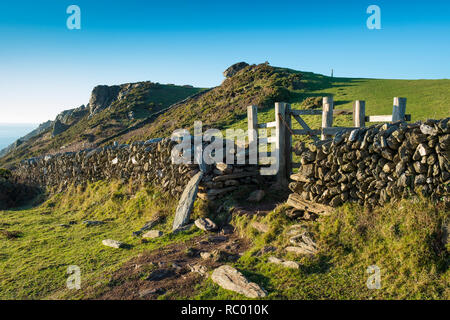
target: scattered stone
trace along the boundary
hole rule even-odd
[[[271,257],[267,258],[270,263],[278,264],[288,268],[297,269],[299,269],[299,265],[297,262],[293,261],[288,261],[271,256]]]
[[[211,259],[215,256],[210,252],[201,252],[200,254],[201,258],[205,260]]]
[[[146,280],[151,281],[159,281],[170,277],[174,275],[174,271],[170,269],[160,269],[153,271],[146,279]]]
[[[259,202],[264,198],[265,194],[266,193],[262,190],[255,190],[257,191],[253,191],[247,199],[247,201],[254,202]]]
[[[176,233],[187,231],[191,229],[194,225],[193,223],[189,224],[188,224],[182,227],[180,227],[177,229],[172,231],[173,234],[178,234]]]
[[[234,268],[227,265],[223,265],[213,271],[211,278],[214,282],[226,290],[230,290],[241,294],[249,298],[260,298],[265,297],[268,295],[258,284],[249,282],[241,273]]]
[[[202,276],[206,276],[208,271],[208,268],[206,266],[198,264],[192,266],[191,265],[187,265],[191,272],[200,274]]]
[[[217,225],[212,221],[208,218],[200,218],[195,221],[195,225],[200,229],[204,231],[212,231],[217,229]]]
[[[107,240],[103,240],[102,243],[103,245],[108,246],[114,248],[122,248],[126,246],[126,244],[119,241],[110,239],[105,239]]]
[[[295,236],[290,239],[290,243],[294,245],[294,247],[287,247],[286,250],[290,252],[293,252],[299,254],[313,255],[317,253],[318,249],[316,244],[312,239],[309,233],[307,232],[303,232],[302,234]]]
[[[163,236],[163,232],[162,232],[158,230],[151,230],[147,232],[141,237],[148,239],[152,239],[157,238]]]
[[[163,221],[164,218],[161,215],[157,214],[156,215],[152,220],[151,220],[145,223],[143,227],[140,230],[133,232],[133,236],[140,236],[143,232],[151,229],[159,223]]]

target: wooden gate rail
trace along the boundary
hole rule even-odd
[[[322,110],[292,110],[290,104],[282,102],[275,103],[275,121],[264,123],[258,123],[257,114],[257,106],[252,105],[247,108],[248,120],[248,136],[249,144],[254,143],[258,146],[260,142],[274,145],[275,152],[257,152],[258,158],[258,163],[265,164],[269,161],[278,160],[279,168],[277,175],[277,181],[279,185],[284,187],[288,185],[289,179],[293,168],[298,168],[302,165],[299,163],[293,163],[292,148],[292,135],[307,135],[317,143],[321,140],[327,140],[339,133],[365,127],[365,122],[386,122],[407,121],[411,121],[411,115],[405,114],[406,108],[406,98],[395,97],[394,99],[392,115],[376,115],[366,116],[365,111],[365,101],[361,100],[356,100],[353,104],[353,127],[333,127],[333,114],[339,115],[344,110],[334,110],[334,105],[333,96],[323,98],[323,106]],[[320,129],[311,129],[302,117],[305,115],[322,115],[322,124]],[[275,129],[275,135],[260,138],[258,129]],[[292,117],[296,120],[303,129],[292,129]],[[264,158],[260,158],[260,155],[268,155]],[[279,158],[275,159],[274,155]]]

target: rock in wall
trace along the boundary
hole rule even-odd
[[[295,152],[300,155],[302,165],[297,174],[292,175],[293,182],[289,186],[292,191],[301,195],[303,199],[330,205],[335,207],[345,202],[357,202],[362,205],[371,206],[381,205],[392,199],[406,197],[420,190],[422,194],[438,199],[444,197],[448,198],[450,178],[449,170],[450,148],[450,135],[449,118],[441,120],[429,120],[423,123],[409,124],[402,122],[391,124],[376,125],[339,134],[331,141],[323,142],[306,147],[300,143]]]

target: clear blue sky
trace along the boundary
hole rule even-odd
[[[223,80],[222,71],[234,62],[262,63],[267,60],[273,65],[326,74],[333,68],[336,76],[410,79],[450,77],[450,1],[396,1],[392,0],[380,1],[310,1],[256,1],[212,0],[156,1],[130,0],[126,1],[86,0],[22,1],[0,2],[0,122],[42,122],[55,117],[58,112],[87,103],[91,89],[97,84],[116,84],[147,80],[164,83],[187,84],[203,87],[218,85]],[[374,4],[381,8],[382,30],[370,30],[366,27],[367,7]],[[66,8],[74,3],[81,8],[81,30],[68,30]]]

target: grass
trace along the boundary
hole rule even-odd
[[[286,230],[294,223],[284,216],[285,207],[281,206],[262,220],[272,226],[268,234],[258,234],[249,226],[250,219],[241,217],[234,221],[243,234],[253,239],[254,246],[234,266],[251,280],[259,284],[269,292],[267,299],[450,299],[450,281],[449,260],[450,247],[444,248],[440,241],[440,230],[442,222],[449,219],[449,212],[424,199],[406,200],[380,208],[370,212],[356,205],[345,205],[329,217],[322,217],[319,221],[303,223],[313,233],[321,249],[316,257],[297,257],[280,249],[289,244]],[[209,280],[199,286],[200,293],[196,299],[243,299],[241,295],[225,290]],[[301,267],[297,270],[288,269],[267,262],[268,254],[260,256],[255,254],[265,245],[271,245],[279,248],[275,255],[299,262]],[[368,289],[366,285],[369,275],[366,271],[370,265],[377,265],[381,271],[381,289]]]
[[[67,267],[74,264],[81,268],[82,289],[90,288],[94,291],[109,282],[112,272],[120,267],[127,260],[143,251],[157,248],[173,242],[184,241],[196,236],[198,232],[194,230],[173,235],[168,235],[142,244],[140,239],[132,236],[132,232],[137,230],[156,213],[167,216],[166,223],[157,226],[161,231],[168,232],[173,218],[168,214],[173,211],[175,202],[169,197],[150,187],[142,187],[137,191],[132,191],[130,186],[117,183],[96,182],[87,186],[85,190],[73,187],[68,192],[54,196],[39,207],[18,210],[0,211],[0,228],[18,237],[8,237],[0,234],[0,299],[50,299],[65,298],[74,299],[83,298],[85,290],[66,290]],[[130,245],[129,249],[114,249],[101,245],[103,239],[112,239],[121,241]],[[99,220],[108,222],[104,225],[88,227],[81,222],[85,220]],[[68,225],[72,221],[77,223],[65,228],[59,224]]]
[[[250,280],[259,284],[269,292],[268,299],[450,299],[450,292],[448,284],[450,279],[449,262],[450,247],[445,248],[441,242],[441,226],[450,219],[449,209],[423,198],[402,200],[371,211],[359,206],[346,204],[330,216],[307,222],[292,221],[285,216],[286,207],[281,205],[264,217],[241,215],[234,215],[232,221],[240,235],[252,240],[252,247],[233,265]],[[113,273],[131,258],[146,250],[153,250],[171,243],[186,241],[202,234],[196,229],[176,234],[169,233],[176,201],[151,186],[99,181],[84,187],[71,187],[67,192],[55,195],[40,206],[0,212],[0,299],[79,299],[96,297],[111,285]],[[312,233],[321,251],[314,257],[298,257],[282,249],[289,244],[288,227],[300,223]],[[195,299],[241,299],[246,297],[223,289],[208,279],[197,285]],[[167,218],[156,228],[166,233],[163,237],[144,243],[130,234],[157,214]],[[82,291],[66,289],[67,267],[77,265],[81,268]],[[369,275],[366,271],[371,264],[380,267],[382,289],[370,290],[365,286]],[[270,254],[300,263],[299,270],[291,270],[267,262]],[[119,240],[130,245],[128,249],[113,249],[100,244],[103,239]],[[250,224],[255,219],[271,226],[267,234],[259,234]],[[203,203],[198,202],[193,217],[208,215]],[[257,253],[265,246],[276,246],[277,252],[261,255]],[[104,225],[88,227],[81,222],[85,220],[102,220]],[[233,199],[226,198],[227,206],[233,206]]]

